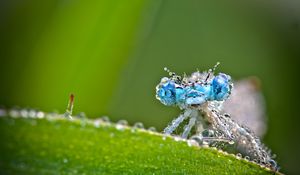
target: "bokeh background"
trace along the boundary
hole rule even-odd
[[[69,93],[75,93],[75,113],[83,111],[90,117],[109,116],[112,121],[126,119],[131,124],[138,121],[143,122],[146,127],[154,126],[160,131],[174,117],[179,113],[179,109],[162,106],[155,98],[155,86],[166,73],[162,70],[165,66],[179,74],[190,73],[197,69],[206,70],[214,65],[218,60],[222,63],[217,70],[229,74],[235,79],[256,75],[261,80],[262,90],[265,97],[268,117],[268,131],[263,141],[278,155],[277,159],[284,173],[291,174],[299,174],[300,143],[299,138],[299,73],[300,45],[300,1],[286,0],[264,1],[236,1],[211,1],[189,0],[182,1],[164,0],[148,0],[114,1],[92,0],[88,1],[72,0],[1,0],[0,5],[0,104],[9,107],[17,106],[35,108],[48,112],[57,111],[61,113],[65,111]]]

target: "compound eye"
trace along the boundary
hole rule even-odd
[[[227,84],[231,81],[231,77],[228,75],[221,73],[220,74],[215,77],[214,77],[213,81],[213,85],[219,85],[221,86]]]
[[[165,91],[165,96],[168,97],[172,97],[172,91],[168,90]]]
[[[162,83],[158,89],[157,93],[157,97],[163,104],[168,105],[174,105],[176,103],[175,94],[175,83],[171,81],[167,81],[163,83]]]
[[[219,75],[215,76],[213,80],[212,81],[212,86],[215,99],[219,101],[227,99],[231,92],[231,77],[228,75],[221,73]]]

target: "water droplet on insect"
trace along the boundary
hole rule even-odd
[[[157,131],[155,127],[150,127],[149,126],[148,131],[155,132]]]
[[[217,146],[217,142],[213,142],[211,145],[212,148],[216,148]]]
[[[231,116],[229,114],[225,113],[224,115],[225,117],[230,118]]]
[[[161,79],[161,83],[167,82],[169,79],[170,78],[164,77],[162,78]],[[157,88],[158,88],[158,87],[157,86]]]
[[[213,137],[214,135],[214,131],[209,129],[207,129],[203,131],[202,134],[203,137]]]

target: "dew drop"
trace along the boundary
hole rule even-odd
[[[177,142],[182,140],[182,138],[177,136],[174,136],[174,140]]]
[[[269,162],[270,165],[275,168],[279,168],[277,166],[277,163],[272,159],[270,159]]]
[[[132,134],[133,133],[137,131],[139,129],[144,129],[144,125],[140,122],[136,122],[138,123],[135,123],[131,129]]]
[[[21,109],[20,112],[20,116],[24,118],[27,118],[28,117],[28,113],[27,109]]]
[[[99,128],[102,121],[102,119],[95,119],[93,122],[95,127],[98,128]]]
[[[110,123],[110,120],[108,116],[103,116],[100,118],[103,122]]]
[[[133,126],[133,128],[138,129],[144,129],[144,127],[143,123],[139,122],[135,123]]]
[[[16,109],[12,109],[9,111],[9,115],[14,118],[18,118],[16,117],[20,116],[19,111]]]
[[[249,161],[250,159],[250,157],[249,156],[245,156],[245,159]]]
[[[204,143],[202,137],[203,136],[192,136],[190,140],[193,140],[199,144],[197,145],[203,145]]]
[[[122,130],[121,131],[125,129],[128,124],[129,123],[125,120],[119,120],[116,125],[116,129],[118,130]]]
[[[188,140],[187,141],[187,145],[190,147],[195,146],[199,146],[199,144],[196,140],[192,139]]]
[[[81,119],[86,119],[87,118],[85,113],[84,112],[81,112],[75,116],[78,118]]]
[[[40,111],[38,111],[36,115],[36,117],[40,119],[44,118],[45,115],[44,112]]]
[[[36,111],[33,109],[32,109],[28,111],[28,117],[33,118],[37,117],[36,116]]]
[[[128,122],[126,120],[120,120],[116,123],[120,125],[126,125],[124,126],[128,125]]]
[[[241,153],[237,153],[236,155],[238,158],[242,158],[242,154]]]
[[[149,126],[148,131],[155,132],[157,131],[155,127],[150,127]]]

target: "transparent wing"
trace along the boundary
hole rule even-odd
[[[229,99],[223,103],[223,112],[230,114],[231,118],[240,124],[244,125],[248,127],[252,130],[260,137],[261,137],[265,134],[267,127],[266,123],[267,119],[265,108],[265,101],[263,96],[260,90],[260,82],[258,78],[254,77],[248,77],[250,78],[243,79],[234,83],[234,87],[231,94]]]

